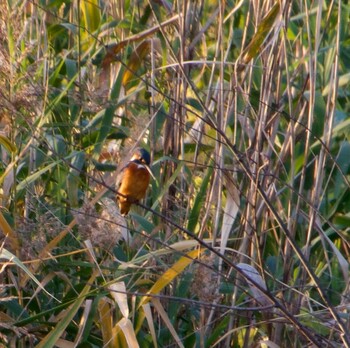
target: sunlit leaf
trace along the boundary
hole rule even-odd
[[[267,290],[266,284],[262,277],[256,269],[252,266],[248,264],[242,263],[235,265],[243,272],[245,276],[251,292],[254,298],[259,304],[263,306],[267,306],[271,304],[271,303],[262,291],[259,289],[252,283],[248,280],[251,280],[265,290]]]
[[[120,327],[124,335],[128,345],[128,347],[131,347],[138,348],[139,346],[133,326],[130,320],[124,317],[115,325],[119,327]]]
[[[228,175],[225,175],[226,197],[226,203],[224,209],[224,214],[221,233],[220,248],[220,253],[224,255],[227,244],[228,239],[238,212],[240,203],[239,192],[233,181],[237,178]]]
[[[129,310],[127,298],[127,294],[126,287],[124,282],[118,282],[111,284],[108,288],[110,291],[111,295],[114,299],[118,305],[119,308],[122,314],[125,318],[128,318],[129,314]]]
[[[0,248],[0,259],[5,259],[15,264],[21,269],[37,284],[39,288],[52,298],[59,302],[56,298],[43,287],[41,283],[30,271],[17,257],[7,250],[3,248]]]
[[[270,31],[273,27],[276,19],[280,11],[280,1],[276,1],[274,5],[267,14],[264,18],[259,24],[256,32],[251,40],[249,44],[245,49],[243,55],[243,63],[248,64],[252,59],[256,57],[263,43]]]
[[[110,342],[112,340],[113,336],[112,330],[113,326],[113,316],[110,301],[105,297],[101,297],[98,304],[98,311],[101,324],[101,328],[103,340],[104,343]]]
[[[186,267],[192,263],[194,259],[199,258],[200,254],[204,252],[204,248],[199,250],[193,250],[189,252],[184,256],[179,259],[175,264],[159,277],[159,278],[149,291],[148,294],[157,294],[166,286],[183,272]],[[145,296],[140,302],[139,307],[148,302],[150,298]]]
[[[15,252],[18,252],[20,247],[20,242],[17,234],[15,230],[13,230],[5,218],[2,212],[0,210],[0,228],[4,236],[5,236],[10,239],[9,240],[11,246]],[[0,250],[1,252],[1,247]]]
[[[151,40],[145,40],[137,46],[137,47],[132,53],[128,61],[126,69],[123,76],[122,83],[124,87],[132,78],[135,78],[135,75],[137,71],[143,62],[143,60],[148,53],[150,52],[151,46]]]
[[[89,32],[93,32],[98,29],[101,20],[100,9],[99,3],[98,0],[90,0],[88,1],[84,0],[80,2],[80,4],[84,20],[84,23]]]
[[[6,150],[10,153],[16,153],[17,149],[16,145],[11,142],[7,137],[1,134],[0,135],[0,145],[4,146]]]
[[[82,304],[85,300],[85,298],[89,291],[98,273],[94,272],[88,281],[87,284],[71,306],[67,310],[57,324],[54,329],[49,332],[41,341],[36,347],[39,348],[49,348],[54,347],[56,343],[59,339],[66,328],[71,322],[79,309],[81,308]]]
[[[32,174],[22,181],[17,185],[17,190],[22,190],[24,189],[37,180],[41,178],[43,174],[44,174],[59,164],[55,162],[54,162],[52,163],[51,163],[39,170]]]
[[[155,322],[152,311],[150,305],[150,303],[145,303],[142,307],[144,313],[150,330],[153,342],[154,347],[157,348],[158,346],[157,339],[154,322]]]

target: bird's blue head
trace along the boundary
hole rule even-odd
[[[131,160],[132,161],[138,161],[142,163],[147,165],[148,167],[150,164],[150,155],[148,151],[143,148],[137,148],[134,152],[132,157]]]

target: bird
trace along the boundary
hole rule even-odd
[[[117,197],[116,197],[120,212],[122,216],[126,216],[129,212],[131,205],[138,202],[145,197],[152,173],[149,167],[150,163],[150,155],[148,151],[143,148],[137,148],[134,152],[128,163],[123,168],[117,177],[116,185]]]

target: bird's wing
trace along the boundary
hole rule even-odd
[[[120,171],[117,172],[117,175],[115,183],[117,184],[115,184],[115,188],[118,192],[118,190],[121,184],[122,179],[124,175],[125,171],[129,165],[131,163],[129,162],[127,163],[122,167]]]

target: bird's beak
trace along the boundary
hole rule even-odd
[[[144,166],[148,171],[153,179],[156,180],[156,179],[151,170],[149,166],[145,164]]]

